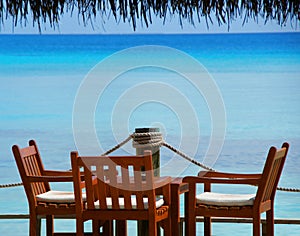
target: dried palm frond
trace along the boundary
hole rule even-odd
[[[288,21],[299,23],[300,19],[300,0],[198,0],[51,0],[0,0],[0,21],[4,22],[8,17],[12,17],[15,26],[19,24],[27,24],[29,17],[33,20],[33,24],[38,26],[40,30],[42,24],[50,24],[51,28],[60,23],[60,16],[67,12],[73,13],[75,8],[79,17],[85,24],[90,21],[94,21],[99,15],[102,20],[112,14],[117,22],[121,20],[125,22],[130,22],[134,30],[137,28],[137,20],[139,20],[147,26],[152,23],[152,17],[158,17],[164,20],[168,15],[173,16],[177,16],[181,23],[184,18],[192,24],[204,18],[207,23],[215,20],[220,24],[227,24],[229,28],[231,21],[241,17],[245,23],[250,19],[257,20],[260,16],[265,22],[274,21],[283,27]]]

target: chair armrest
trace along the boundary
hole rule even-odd
[[[52,179],[58,177],[56,178],[67,177],[71,177],[70,180],[63,180],[62,182],[66,182],[73,181],[73,175],[72,171],[63,171],[49,170],[45,170],[43,173],[44,176],[46,177],[50,177]],[[84,175],[84,172],[80,172],[81,176],[82,181],[83,179]],[[84,181],[83,180],[81,183],[82,189],[85,186]],[[95,179],[96,181],[96,177],[94,178],[93,179],[93,185],[95,185],[96,184]],[[58,181],[42,181],[45,182],[60,182],[62,181],[56,180]]]
[[[171,193],[170,184],[172,180],[172,178],[168,176],[166,177],[155,177],[154,180],[154,184],[155,194],[158,195],[163,195],[164,201],[166,206],[171,204]]]
[[[71,176],[28,176],[29,183],[30,182],[73,182],[73,177]]]
[[[64,171],[50,170],[44,170],[43,175],[46,176],[73,176],[72,170],[68,171]],[[81,175],[84,175],[84,172],[80,172]]]
[[[48,170],[44,170],[43,175],[46,176],[72,176],[72,171],[64,171]]]
[[[213,184],[211,183],[218,184],[241,184],[258,185],[260,181],[260,178],[255,177],[253,178],[218,178],[204,177],[188,176],[183,178],[183,182],[186,182],[192,184],[200,183],[207,184]]]
[[[227,178],[261,178],[261,174],[253,174],[235,173],[218,172],[210,171],[201,171],[198,173],[198,177],[210,177]]]
[[[165,177],[155,177],[154,180],[154,189],[157,189],[165,186],[171,183],[172,179],[171,177],[167,176]]]

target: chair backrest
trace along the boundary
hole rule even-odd
[[[152,156],[151,151],[145,151],[144,155],[134,156],[92,156],[88,157],[84,156],[78,156],[78,152],[71,152],[72,172],[73,170],[75,196],[76,202],[81,202],[79,211],[84,209],[83,208],[81,181],[84,181],[85,185],[86,198],[87,202],[87,209],[95,209],[95,201],[99,200],[100,209],[114,209],[118,210],[123,209],[130,210],[134,209],[143,210],[146,208],[154,210],[155,208],[155,194],[153,186],[153,179],[154,177],[152,165]],[[147,198],[148,202],[147,206],[145,208],[143,198]],[[135,198],[136,205],[133,206],[132,202],[132,198]],[[95,181],[96,180],[97,187],[95,189]],[[83,172],[79,171],[83,168]]]
[[[289,143],[284,143],[281,148],[277,150],[275,147],[271,147],[269,151],[265,165],[263,170],[262,175],[261,181],[258,187],[256,196],[255,203],[257,206],[261,203],[270,200],[274,200],[275,195],[278,184],[283,168],[285,162],[289,147]]]
[[[46,182],[30,182],[28,176],[42,176],[44,169],[37,146],[34,140],[29,140],[29,146],[24,148],[20,148],[16,145],[13,146],[12,149],[14,156],[19,172],[21,178],[23,183],[28,200],[30,205],[32,206],[36,204],[36,200],[35,196],[50,190],[50,185]]]

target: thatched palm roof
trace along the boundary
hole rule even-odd
[[[147,26],[152,23],[152,18],[157,17],[164,19],[169,15],[176,16],[181,20],[186,18],[192,25],[197,21],[205,21],[206,23],[215,22],[219,24],[226,24],[230,26],[231,21],[237,18],[241,18],[245,23],[250,19],[258,20],[256,19],[261,18],[266,22],[271,20],[283,26],[288,22],[295,22],[295,28],[300,20],[300,0],[198,0],[51,0],[0,0],[0,19],[2,23],[8,18],[12,18],[15,26],[19,24],[26,24],[28,19],[33,19],[33,24],[39,26],[39,30],[42,24],[50,24],[51,27],[59,25],[60,17],[65,13],[75,13],[86,23],[90,21],[96,23],[95,18],[104,20],[113,15],[116,21],[129,21],[135,30],[138,19]]]

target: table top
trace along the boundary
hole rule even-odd
[[[181,194],[188,191],[188,183],[184,183],[182,182],[183,178],[181,177],[173,177],[171,183],[171,189],[174,188],[176,188],[173,190],[177,190],[179,194]]]

